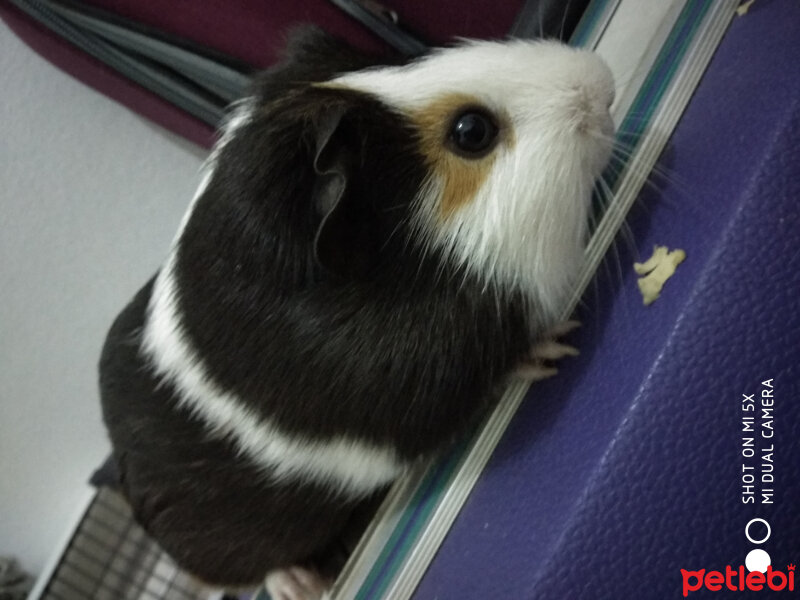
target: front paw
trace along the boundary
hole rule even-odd
[[[563,336],[581,325],[578,321],[565,321],[548,330],[537,343],[532,347],[527,356],[515,369],[513,374],[517,377],[533,382],[549,378],[557,374],[558,370],[549,364],[550,361],[556,361],[566,356],[576,356],[580,353],[576,348],[556,341],[556,339]]]

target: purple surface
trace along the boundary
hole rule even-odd
[[[736,17],[660,162],[673,173],[671,181],[653,178],[660,191],[648,190],[629,219],[640,254],[646,259],[655,243],[686,249],[687,257],[654,305],[643,308],[625,241],[618,241],[621,272],[612,258],[579,313],[586,326],[572,339],[583,352],[578,359],[563,362],[558,378],[536,386],[523,405],[417,591],[416,599],[541,598],[682,598],[681,569],[723,569],[743,564],[747,552],[758,547],[746,540],[743,527],[756,516],[769,520],[773,534],[763,546],[779,570],[800,562],[800,348],[800,205],[800,3],[791,0],[754,3],[746,17]],[[774,505],[743,505],[740,499],[741,393],[759,392],[762,379],[776,378],[776,493]]]

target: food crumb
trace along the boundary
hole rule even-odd
[[[634,270],[640,277],[637,283],[643,298],[644,305],[647,306],[651,304],[659,297],[664,284],[675,272],[677,267],[686,257],[686,252],[678,248],[670,252],[666,246],[656,246],[652,256],[643,263],[634,263]]]
[[[749,10],[751,6],[755,0],[749,0],[742,2],[736,10],[737,16],[744,16]]]

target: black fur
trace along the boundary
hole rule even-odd
[[[490,404],[496,386],[530,348],[529,325],[518,301],[486,289],[441,259],[435,252],[423,252],[410,227],[415,197],[427,173],[412,125],[371,96],[346,90],[308,85],[340,71],[366,66],[368,61],[313,33],[294,44],[294,54],[260,81],[256,117],[239,131],[220,152],[210,185],[197,203],[179,243],[177,261],[178,306],[186,334],[216,384],[238,396],[250,408],[290,433],[321,440],[342,435],[393,447],[408,461],[432,454],[466,431]],[[182,566],[214,584],[258,583],[271,567],[320,561],[361,504],[313,484],[273,484],[224,440],[212,438],[200,423],[175,405],[174,390],[157,382],[138,350],[152,281],[115,321],[100,362],[104,412],[126,492],[140,521]]]
[[[277,565],[310,564],[331,575],[344,564],[339,539],[349,526],[363,526],[362,513],[371,514],[377,497],[359,501],[334,500],[329,490],[312,484],[299,487],[268,485],[263,474],[238,456],[230,443],[209,436],[201,424],[174,406],[174,389],[154,379],[139,350],[139,336],[152,287],[151,280],[117,318],[107,338],[100,365],[104,415],[113,443],[122,491],[132,505],[136,519],[183,568],[210,583],[225,585],[255,584],[263,580],[267,569]]]

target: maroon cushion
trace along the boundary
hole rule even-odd
[[[93,0],[88,4],[224,53],[258,67],[266,67],[274,62],[284,42],[286,32],[293,26],[303,23],[314,23],[365,50],[381,50],[384,44],[357,22],[326,0],[307,0],[291,2],[252,0],[175,0],[171,2],[132,0]],[[210,147],[214,138],[213,129],[64,41],[8,4],[0,4],[0,14],[16,34],[40,55],[71,75],[164,127],[202,146]],[[431,2],[392,0],[384,2],[398,12],[403,22],[431,43],[443,43],[456,36],[480,38],[502,37],[509,31],[524,0],[501,2],[486,0]]]

